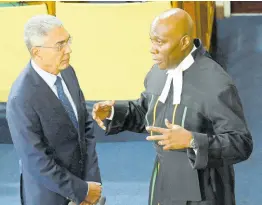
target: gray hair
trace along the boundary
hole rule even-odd
[[[61,21],[57,18],[55,16],[44,14],[40,15],[38,15],[31,18],[28,21],[25,25],[24,30],[24,41],[29,51],[31,51],[31,48],[34,46],[40,46],[44,44],[44,38],[47,34],[49,32],[54,28],[63,26]]]

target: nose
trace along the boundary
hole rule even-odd
[[[72,52],[71,46],[68,44],[66,44],[66,48],[65,53],[68,54]]]
[[[151,54],[158,54],[158,50],[156,45],[153,43],[152,43],[150,51]]]

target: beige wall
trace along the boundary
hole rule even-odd
[[[29,55],[26,47],[23,40],[23,31],[25,22],[31,17],[37,14],[46,13],[46,7],[43,5],[39,5],[37,6],[11,7],[6,7],[0,8],[0,23],[1,27],[0,36],[0,56],[1,60],[0,71],[0,102],[6,102],[9,92],[11,85],[17,76],[22,70],[29,60]]]
[[[116,5],[110,4],[57,3],[56,12],[56,16],[61,19],[73,38],[71,63],[75,69],[85,96],[87,100],[120,99],[134,99],[139,97],[140,93],[143,89],[143,81],[146,74],[152,66],[151,56],[149,51],[150,47],[149,30],[150,24],[154,17],[163,11],[171,7],[170,2],[152,2],[142,3],[120,4]],[[29,60],[29,56],[23,41],[23,27],[28,18],[34,15],[42,13],[46,13],[46,8],[43,4],[38,6],[31,6],[4,8],[0,8],[1,29],[0,36],[1,58],[3,58],[0,69],[0,101],[6,102],[11,84]]]

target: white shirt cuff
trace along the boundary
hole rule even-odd
[[[105,119],[112,120],[113,119],[114,113],[114,106],[112,106],[111,113],[110,117],[109,117]]]
[[[85,183],[92,182],[90,183],[95,183],[101,185],[101,183],[93,181],[88,181]],[[89,192],[89,187],[88,185],[87,196]]]
[[[197,149],[193,149],[195,153],[196,156],[197,154],[198,149],[197,151]]]

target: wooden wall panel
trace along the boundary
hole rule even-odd
[[[46,6],[48,11],[48,14],[55,15],[56,13],[56,5],[55,1],[27,1],[26,4],[31,5],[43,4],[43,2]]]
[[[198,25],[197,20],[198,20],[197,15],[196,6],[197,2],[193,1],[185,1],[184,3],[183,1],[182,9],[183,9],[189,13],[195,24],[194,27],[193,36],[196,37],[200,38],[198,29]]]
[[[214,16],[215,5],[214,2],[210,1],[172,1],[172,7],[178,7],[183,9],[189,13],[195,23],[194,26],[193,36],[196,38],[202,39],[201,40],[206,48],[209,50],[212,31]]]

